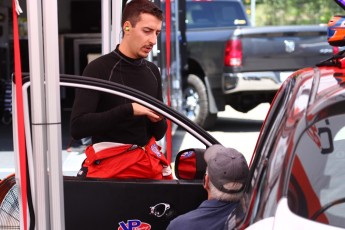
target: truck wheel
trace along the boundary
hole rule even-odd
[[[207,92],[205,85],[201,79],[195,75],[191,74],[187,78],[187,87],[184,88],[183,95],[183,111],[186,116],[193,121],[205,129],[212,128],[217,118],[217,114],[213,114],[209,113],[209,104]]]

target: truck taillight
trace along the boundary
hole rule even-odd
[[[241,40],[237,39],[233,39],[235,40],[230,40],[227,42],[225,50],[224,63],[225,66],[232,66],[230,67],[237,66],[241,66],[242,64],[242,45]]]

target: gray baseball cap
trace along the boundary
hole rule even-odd
[[[207,169],[210,180],[215,187],[219,190],[226,193],[237,193],[242,191],[243,189],[249,173],[249,168],[246,160],[244,156],[239,152],[235,149],[231,148],[227,148],[219,144],[217,144],[210,147],[205,151],[204,158],[207,164]],[[230,182],[236,182],[243,183],[243,186],[238,190],[227,189],[223,186]]]

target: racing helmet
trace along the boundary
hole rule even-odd
[[[328,43],[333,46],[345,46],[345,16],[335,15],[328,23]]]

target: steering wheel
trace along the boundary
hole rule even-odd
[[[311,220],[315,220],[323,213],[328,209],[333,206],[343,203],[345,203],[345,197],[338,199],[327,204],[323,206],[312,215]]]

